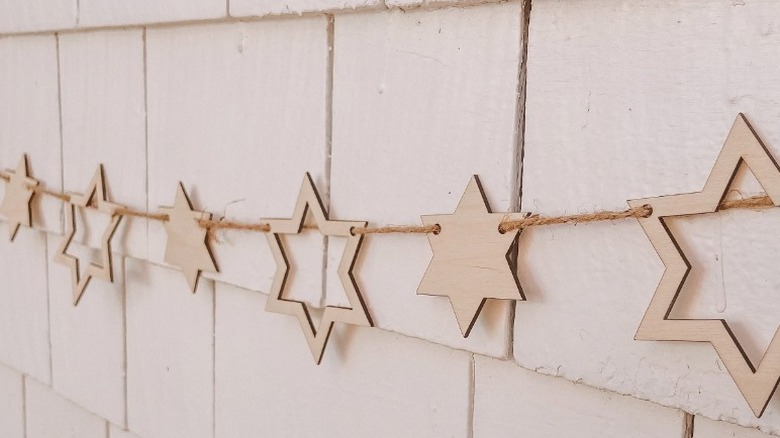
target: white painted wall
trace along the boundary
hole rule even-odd
[[[84,191],[99,162],[105,164],[110,197],[131,207],[152,210],[172,203],[177,182],[183,181],[197,207],[242,220],[290,216],[304,172],[311,173],[335,219],[367,220],[375,225],[420,223],[419,215],[452,212],[471,175],[479,173],[493,211],[521,210],[550,215],[623,208],[627,199],[700,190],[737,111],[746,113],[773,154],[780,158],[780,65],[776,60],[780,5],[770,0],[668,2],[661,0],[315,0],[202,0],[192,1],[0,0],[0,166],[14,168],[22,151],[30,154],[33,175],[55,190]],[[263,311],[275,266],[264,235],[221,232],[213,249],[222,272],[207,276],[193,296],[181,274],[163,263],[165,235],[162,225],[137,219],[124,221],[115,240],[115,284],[93,281],[77,308],[70,304],[69,271],[51,260],[62,237],[62,204],[46,199],[34,201],[37,227],[0,246],[0,437],[159,438],[289,436],[617,437],[754,438],[780,433],[780,401],[772,400],[763,418],[756,420],[709,344],[634,341],[632,337],[664,267],[634,221],[535,228],[521,234],[518,271],[528,302],[488,303],[468,340],[461,337],[448,299],[414,294],[431,254],[423,235],[368,236],[354,272],[377,328],[335,327],[321,366],[314,365],[296,319]],[[777,212],[731,211],[672,224],[695,269],[674,311],[677,317],[727,318],[752,357],[759,357],[778,325],[780,275],[774,267]],[[296,270],[289,294],[314,306],[346,304],[334,270],[344,243],[308,232],[288,242]],[[105,219],[88,213],[74,248],[84,255],[94,251]],[[744,171],[733,186],[742,196],[761,191]]]

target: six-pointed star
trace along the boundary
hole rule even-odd
[[[266,234],[277,265],[276,272],[265,310],[272,312],[291,315],[297,317],[305,335],[313,356],[317,364],[321,363],[322,356],[334,322],[339,322],[363,326],[374,326],[351,271],[352,270],[364,235],[352,235],[352,229],[365,227],[368,223],[355,221],[334,221],[329,219],[310,175],[306,173],[292,217],[288,219],[272,219],[267,221],[272,231]],[[310,211],[322,235],[347,237],[347,243],[337,271],[351,308],[329,306],[325,307],[319,327],[315,327],[305,303],[282,298],[290,267],[285,252],[281,234],[300,234],[308,211]]]
[[[9,236],[11,241],[13,241],[21,224],[27,227],[32,227],[32,221],[31,202],[34,195],[34,187],[38,185],[38,181],[29,177],[28,159],[26,154],[22,156],[19,164],[14,172],[7,171],[10,175],[5,194],[0,209],[0,214],[4,215],[9,223]]]
[[[441,225],[439,234],[428,233],[428,239],[433,252],[433,257],[417,290],[418,295],[448,296],[450,300],[463,336],[469,335],[484,304],[486,299],[525,300],[510,255],[520,231],[500,233],[498,228],[503,219],[520,217],[520,214],[491,213],[491,212],[478,178],[475,174],[470,181],[455,212],[450,215],[435,215],[421,216],[425,225]]]
[[[168,219],[165,223],[167,235],[167,241],[164,262],[177,266],[182,270],[193,293],[196,291],[199,278],[202,270],[217,272],[217,267],[207,239],[208,230],[200,225],[199,219],[211,219],[212,214],[194,210],[181,181],[177,189],[175,202],[173,207],[160,207],[160,211],[168,215]]]
[[[28,228],[32,226],[32,212],[30,204],[35,193],[35,188],[38,184],[38,181],[29,177],[29,167],[27,163],[27,156],[25,153],[20,160],[15,172],[7,171],[10,175],[6,186],[2,204],[0,204],[0,213],[8,219],[8,234],[13,242],[20,225],[23,225]]]
[[[70,195],[70,201],[66,207],[66,234],[55,255],[54,260],[70,268],[72,281],[74,306],[78,304],[91,278],[95,277],[113,283],[111,240],[123,215],[115,213],[123,206],[108,202],[105,187],[103,167],[101,164],[84,195]],[[111,219],[102,236],[101,245],[101,264],[92,262],[82,271],[78,258],[67,253],[68,248],[76,232],[75,207],[86,207],[93,204],[98,211],[110,215]]]
[[[708,342],[712,344],[756,416],[760,417],[765,409],[780,380],[780,338],[776,332],[760,364],[756,368],[744,352],[725,320],[719,319],[670,319],[669,315],[690,269],[690,264],[664,222],[666,217],[711,213],[717,211],[740,164],[745,162],[776,206],[780,206],[780,170],[744,116],[740,114],[735,121],[702,191],[701,192],[628,201],[633,208],[648,204],[652,206],[652,215],[638,220],[666,267],[657,289],[639,326],[635,339],[643,340],[690,341]]]

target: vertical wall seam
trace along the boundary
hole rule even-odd
[[[524,0],[522,6],[520,27],[518,73],[516,112],[516,122],[514,152],[514,158],[512,166],[512,191],[510,199],[510,211],[519,211],[522,206],[522,172],[524,156],[525,112],[527,81],[528,43],[532,0]],[[516,305],[511,305],[508,323],[508,343],[507,354],[508,358],[512,358],[514,353],[514,332]],[[514,252],[511,263],[516,269],[518,262],[518,254]]]
[[[217,424],[216,409],[216,393],[217,389],[216,380],[216,324],[217,288],[216,281],[212,281],[213,286],[212,301],[212,437],[216,437],[216,428]]]
[[[121,265],[122,275],[122,320],[123,342],[123,349],[124,361],[123,365],[124,377],[123,382],[124,404],[124,428],[129,430],[128,398],[128,347],[127,336],[128,332],[127,327],[127,273],[126,262],[127,258],[123,256]]]
[[[693,438],[694,434],[694,430],[695,416],[692,414],[683,411],[684,418],[683,425],[683,429],[682,438]]]
[[[145,202],[147,211],[152,211],[149,202],[149,193],[150,187],[149,168],[150,164],[149,157],[149,127],[148,104],[148,71],[147,62],[148,58],[147,45],[147,29],[145,26],[142,30],[143,62],[144,113],[144,138],[145,182]],[[151,221],[147,219],[146,222],[146,258],[149,259],[150,245],[149,239],[150,231],[150,225]]]
[[[64,193],[65,189],[64,179],[65,181],[64,152],[64,137],[63,118],[61,64],[60,35],[59,33],[55,33],[56,56],[57,76],[58,117],[60,141],[60,188]],[[64,230],[64,205],[60,210],[59,221],[60,219],[60,231]]]
[[[334,58],[334,28],[335,20],[333,14],[326,14],[326,35],[327,40],[326,45],[326,60],[325,119],[325,167],[324,172],[325,184],[323,192],[323,200],[326,204],[329,214],[332,210],[332,205],[330,201],[331,189],[331,167],[333,120],[332,116],[333,104],[333,80]],[[322,282],[322,291],[320,299],[320,307],[324,307],[327,302],[327,281],[329,238],[325,236],[323,237]]]
[[[467,425],[468,433],[467,438],[474,438],[474,423],[475,401],[475,355],[473,352],[470,356],[469,388],[468,421]]]
[[[27,421],[28,423],[27,412],[27,378],[25,375],[21,375],[22,391],[22,403],[23,425],[23,436],[26,437],[28,436],[27,429],[28,431]]]
[[[50,268],[48,243],[49,237],[48,233],[44,233],[44,251],[46,275],[46,291],[47,313],[48,339],[49,365],[49,383],[53,389],[54,386],[53,373],[53,360],[52,337],[51,299],[50,281],[49,272]]]

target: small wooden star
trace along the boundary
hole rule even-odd
[[[31,202],[35,193],[34,188],[38,185],[38,181],[29,177],[28,157],[25,153],[22,157],[15,171],[6,170],[10,176],[2,203],[0,206],[0,214],[4,215],[9,223],[9,236],[11,241],[13,241],[21,224],[27,227],[32,227],[32,215]]]
[[[54,260],[70,268],[72,281],[74,306],[78,304],[91,278],[95,277],[113,283],[111,240],[116,231],[122,217],[117,211],[123,206],[108,202],[106,193],[103,166],[100,165],[87,190],[84,195],[70,194],[70,201],[67,206],[66,221],[66,234],[55,255]],[[78,258],[67,253],[68,248],[76,232],[75,208],[93,206],[100,212],[111,215],[111,220],[103,234],[101,244],[101,264],[90,262],[82,272]]]
[[[363,326],[374,326],[352,273],[356,258],[364,235],[352,235],[352,229],[366,226],[367,222],[329,220],[323,205],[314,185],[310,175],[306,173],[293,214],[293,218],[268,220],[271,231],[268,235],[268,240],[277,265],[277,269],[267,303],[266,310],[275,313],[287,314],[297,317],[303,330],[316,363],[320,362],[334,322],[339,322]],[[347,243],[338,268],[338,274],[343,286],[351,308],[326,306],[319,327],[315,328],[307,307],[305,303],[282,298],[290,267],[285,253],[281,235],[286,234],[300,234],[309,208],[321,235],[347,237]]]
[[[199,219],[211,219],[213,214],[200,211],[195,211],[182,183],[178,184],[174,207],[160,207],[161,211],[169,216],[164,225],[167,233],[167,241],[164,261],[181,269],[184,274],[192,292],[196,290],[201,271],[205,270],[213,272],[219,272],[208,242],[208,230],[199,225]]]
[[[652,215],[638,220],[665,266],[665,270],[635,336],[637,340],[691,341],[711,343],[756,416],[760,418],[780,381],[780,337],[776,333],[759,365],[754,366],[741,347],[726,321],[722,319],[672,319],[669,315],[691,268],[689,263],[665,222],[665,218],[717,212],[741,163],[746,163],[775,205],[780,207],[780,169],[744,116],[739,114],[732,127],[702,191],[700,192],[628,201],[631,208],[648,204],[652,206]]]
[[[510,258],[520,231],[500,233],[498,228],[502,220],[521,216],[502,213],[492,213],[478,178],[475,174],[470,181],[454,213],[449,215],[433,215],[421,216],[425,225],[441,225],[439,234],[429,233],[428,240],[434,254],[417,290],[417,295],[447,296],[450,300],[463,337],[468,337],[487,299],[525,300],[516,273],[516,269]]]

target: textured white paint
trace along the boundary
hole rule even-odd
[[[130,2],[118,0],[79,0],[79,26],[111,26],[133,24],[145,24],[165,22],[210,19],[226,16],[227,0],[134,0]]]
[[[196,295],[183,288],[177,288],[179,272],[128,258],[125,263],[126,285],[127,369],[127,401],[129,429],[146,438],[190,438],[211,437],[213,428],[213,282],[202,282]]]
[[[104,420],[82,409],[68,400],[63,398],[44,385],[31,378],[26,378],[25,386],[26,392],[26,424],[27,438],[105,438],[107,427]]]
[[[77,8],[78,0],[0,0],[0,33],[25,32],[67,28],[75,26],[77,22]]]
[[[45,273],[47,269],[46,239],[42,232],[24,229],[20,230],[14,243],[4,242],[0,243],[0,276],[2,283],[0,290],[0,354],[0,361],[43,382],[50,382],[49,324],[47,282]]]
[[[331,202],[335,218],[367,220],[380,224],[420,224],[419,214],[452,213],[472,174],[479,173],[494,212],[506,211],[512,203],[516,95],[519,59],[521,10],[519,2],[465,9],[344,15],[336,17]],[[416,289],[431,255],[425,235],[369,236],[355,273],[376,324],[382,328],[489,355],[502,356],[507,352],[509,304],[489,301],[468,339],[462,339],[448,298],[415,295]],[[339,252],[330,250],[329,267],[335,266]]]
[[[333,11],[337,10],[341,11],[353,9],[378,9],[384,7],[383,0],[292,0],[281,2],[277,0],[230,0],[230,16],[259,16],[283,14],[301,14],[311,12]]]
[[[59,120],[56,38],[52,35],[0,38],[0,128],[0,167],[15,169],[23,153],[28,153],[31,176],[45,182],[48,188],[60,190],[62,177]],[[57,232],[62,229],[60,220],[61,202],[51,198],[36,197],[33,202],[34,226]],[[0,225],[0,236],[6,236],[6,225]],[[5,193],[5,185],[0,183],[0,197]]]
[[[196,208],[225,214],[232,219],[257,222],[261,217],[290,218],[305,171],[309,171],[320,188],[325,188],[326,126],[327,23],[324,17],[148,30],[149,149],[149,208],[172,204],[177,182],[183,181]],[[214,250],[221,273],[217,278],[246,288],[268,292],[276,267],[263,233],[220,232]],[[307,269],[305,274],[291,277],[291,292],[299,291],[294,297],[318,305],[322,294],[322,238],[314,231],[305,236],[289,239],[292,262]],[[162,261],[165,241],[162,224],[152,223],[150,227],[150,258],[156,261]],[[187,287],[182,276],[182,291]]]
[[[518,436],[598,438],[620,438],[628,436],[636,438],[682,437],[683,413],[629,397],[598,390],[564,380],[538,374],[518,367],[510,362],[475,356],[474,437],[513,437]]]
[[[122,259],[116,255],[115,284],[92,279],[77,307],[73,305],[70,270],[61,265],[53,266],[49,271],[50,296],[49,300],[51,332],[52,368],[53,389],[83,407],[117,424],[125,424],[125,367],[124,304]],[[59,244],[60,236],[48,236],[48,253],[53,255]]]
[[[24,398],[23,375],[4,365],[0,365],[0,436],[7,438],[24,438]]]
[[[776,435],[765,434],[758,430],[745,428],[721,421],[714,421],[705,417],[699,416],[694,417],[694,433],[693,438],[769,438]]]
[[[734,2],[630,2],[617,0],[539,1],[533,3],[528,70],[527,125],[523,174],[523,210],[548,214],[569,213],[604,208],[625,208],[627,199],[701,190],[737,112],[744,111],[775,156],[780,158],[780,90],[775,79],[780,72],[780,64],[772,62],[779,39],[773,28],[780,5],[770,1]],[[529,231],[522,244],[520,280],[529,292],[530,302],[516,306],[515,358],[526,367],[717,418],[780,432],[778,400],[772,400],[763,418],[757,421],[709,344],[632,341],[632,337],[660,277],[663,267],[635,221],[554,227]],[[691,317],[728,317],[753,356],[760,355],[768,333],[777,330],[780,301],[775,286],[780,280],[771,265],[756,267],[774,258],[775,251],[765,232],[776,229],[776,214],[740,212],[682,225],[690,235],[682,244],[697,247],[689,251],[695,272],[676,311]],[[717,312],[725,292],[726,314]],[[700,287],[701,293],[686,296],[692,287]]]
[[[142,30],[129,30],[62,34],[60,38],[60,58],[62,103],[64,184],[67,191],[81,193],[86,190],[99,164],[104,164],[106,184],[110,199],[133,208],[146,209],[146,163],[144,89],[144,55]],[[124,218],[113,242],[113,251],[146,258],[147,254],[147,222],[140,218]],[[92,247],[99,248],[104,228],[100,225],[84,236]]]
[[[413,436],[467,436],[471,360],[468,354],[377,329],[336,326],[329,342],[321,365],[317,366],[312,359],[297,320],[284,315],[263,313],[267,296],[218,282],[216,308],[216,438],[263,436],[355,436],[390,437]]]

